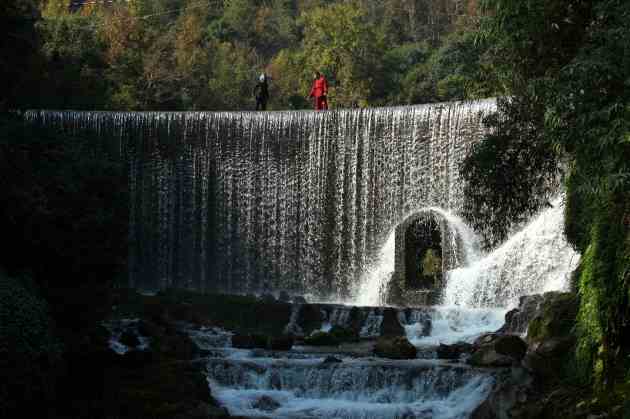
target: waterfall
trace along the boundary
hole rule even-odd
[[[399,362],[382,360],[344,359],[343,363],[325,364],[321,358],[279,360],[272,358],[255,358],[247,357],[240,359],[210,358],[207,367],[215,397],[229,407],[232,414],[256,417],[291,418],[336,418],[351,419],[420,418],[451,419],[466,418],[487,394],[492,383],[492,374],[460,365],[448,365],[421,360]],[[260,407],[261,399],[272,400],[274,404],[266,412]]]
[[[322,299],[342,301],[351,297],[393,230],[406,214],[423,207],[436,207],[457,214],[462,206],[462,185],[459,179],[459,164],[484,133],[483,117],[495,109],[495,100],[400,107],[332,111],[248,112],[77,112],[31,111],[25,115],[31,121],[91,140],[105,138],[115,142],[128,168],[130,196],[130,285],[149,290],[174,287],[244,293],[286,290],[292,293],[311,293]]]
[[[569,276],[577,266],[580,257],[566,241],[563,231],[564,207],[561,196],[551,202],[551,208],[544,209],[519,231],[509,237],[507,241],[482,258],[469,265],[449,271],[443,304],[450,306],[481,307],[515,307],[520,296],[553,291],[567,291],[569,287]]]

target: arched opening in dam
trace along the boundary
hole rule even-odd
[[[464,266],[477,257],[479,244],[478,239],[462,220],[448,211],[435,207],[425,207],[409,214],[395,228],[394,238],[395,244],[394,268],[385,299],[389,304],[418,306],[423,305],[439,304],[450,271]]]
[[[443,276],[443,270],[442,234],[439,224],[431,217],[419,217],[412,221],[397,239],[401,239],[404,262],[404,284],[409,289],[420,289],[437,290],[442,286]]]

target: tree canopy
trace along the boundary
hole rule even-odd
[[[338,107],[393,105],[486,97],[497,92],[494,80],[478,69],[487,48],[469,35],[478,25],[476,1],[470,0],[388,0],[381,2],[362,0],[144,0],[78,3],[67,0],[45,0],[40,3],[27,0],[10,0],[17,7],[29,7],[39,23],[29,36],[42,44],[41,54],[34,56],[40,62],[29,66],[43,75],[29,87],[40,94],[32,95],[28,106],[59,109],[174,110],[245,110],[254,108],[253,88],[258,75],[265,71],[270,77],[270,109],[310,108],[308,96],[314,70],[321,70],[329,80],[331,106]],[[4,60],[14,69],[20,58],[13,54]]]

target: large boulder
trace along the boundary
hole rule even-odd
[[[527,349],[527,345],[519,336],[490,333],[482,335],[474,342],[475,350],[468,361],[471,365],[486,367],[504,367],[518,365],[525,355]]]
[[[463,356],[471,354],[474,350],[474,345],[466,342],[458,342],[450,345],[444,344],[440,344],[436,350],[437,358],[441,359],[445,359],[458,360]]]
[[[406,337],[399,336],[397,337],[382,337],[378,339],[374,348],[374,354],[380,357],[391,359],[412,359],[416,358],[417,351],[416,347],[411,344]]]
[[[133,330],[124,330],[121,335],[119,341],[123,344],[130,348],[134,348],[140,345],[140,341],[138,336],[136,332]]]
[[[270,412],[277,410],[281,405],[281,404],[269,396],[263,395],[257,401],[253,403],[252,408],[260,410]]]
[[[501,373],[497,374],[489,394],[484,401],[475,408],[470,417],[472,419],[537,419],[541,418],[541,408],[538,395],[532,385],[531,377],[523,368],[514,368],[510,369],[504,369]]]
[[[543,296],[538,294],[537,294],[520,297],[518,309],[517,307],[505,314],[505,323],[503,327],[497,333],[512,334],[522,334],[526,332],[530,321],[535,317],[543,300]]]
[[[296,322],[303,332],[308,335],[314,331],[320,329],[322,325],[323,320],[323,316],[320,309],[317,305],[311,304],[305,304],[300,306]]]
[[[388,308],[383,309],[383,318],[380,331],[380,336],[385,337],[404,336],[406,335],[404,327],[400,323],[398,319],[398,315],[397,311],[393,308]]]
[[[552,292],[544,294],[539,310],[530,322],[527,335],[528,349],[522,364],[544,382],[549,384],[557,380],[570,356],[575,344],[575,337],[573,332],[575,325],[575,321],[579,307],[577,294]]]
[[[531,345],[553,338],[565,337],[571,335],[575,325],[575,321],[579,307],[579,301],[577,295],[573,293],[550,292],[543,294],[543,299],[538,310],[529,324],[527,332],[527,342]]]

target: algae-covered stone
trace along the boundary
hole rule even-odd
[[[548,292],[543,295],[543,299],[534,317],[530,322],[528,326],[527,337],[527,342],[531,344],[543,341],[547,339],[570,335],[575,325],[575,321],[579,306],[577,295],[573,293]]]
[[[529,345],[527,353],[523,361],[523,365],[546,383],[551,383],[560,377],[572,355],[575,344],[574,328],[579,305],[577,294],[553,292],[544,294],[539,309],[529,325],[527,336],[527,341]]]

